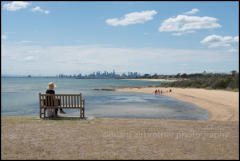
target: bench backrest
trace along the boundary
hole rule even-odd
[[[40,108],[41,107],[57,107],[72,108],[76,108],[83,107],[83,101],[81,92],[80,94],[43,94],[39,93]]]

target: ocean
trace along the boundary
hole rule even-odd
[[[1,116],[39,116],[39,98],[38,96],[39,92],[45,93],[47,86],[49,82],[54,82],[58,88],[54,89],[56,94],[77,94],[81,93],[85,99],[86,103],[86,116],[89,117],[122,118],[151,118],[172,119],[195,120],[207,120],[210,114],[205,110],[190,103],[181,101],[162,95],[147,94],[141,93],[123,92],[107,90],[100,90],[103,89],[110,89],[113,87],[130,86],[128,87],[137,86],[144,87],[154,85],[158,85],[162,82],[135,80],[103,79],[80,79],[58,78],[13,78],[7,77],[9,78],[1,78]],[[79,116],[79,110],[75,109],[63,109],[67,112],[66,116]]]

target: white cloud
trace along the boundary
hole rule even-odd
[[[5,35],[1,35],[1,39],[6,40],[7,38],[7,36]]]
[[[185,35],[191,33],[195,33],[195,31],[191,30],[183,32],[172,33],[173,36],[180,36]]]
[[[43,10],[38,6],[36,7],[31,9],[32,12],[43,12]]]
[[[30,3],[22,1],[12,1],[14,2],[4,4],[3,7],[5,9],[9,11],[14,11],[19,10],[23,8],[27,8],[28,5],[30,5]]]
[[[205,29],[218,28],[222,26],[216,22],[219,20],[213,17],[209,17],[205,16],[206,17],[192,16],[182,15],[178,15],[178,16],[164,20],[160,27],[159,28],[159,32],[179,32],[178,34],[174,34],[179,36],[181,34],[179,33],[187,32],[191,33],[199,29]]]
[[[158,13],[154,10],[149,10],[151,11],[134,12],[130,13],[124,15],[124,17],[119,19],[120,18],[116,18],[108,19],[107,18],[106,23],[113,26],[117,26],[121,25],[124,26],[132,24],[143,23],[147,21],[152,20],[154,15]]]
[[[31,9],[32,12],[38,12],[46,14],[49,14],[50,12],[51,11],[41,9],[38,5],[37,7]]]
[[[234,42],[239,42],[239,36],[235,36],[234,38]]]
[[[51,12],[47,10],[44,11],[45,14],[49,14]]]
[[[190,11],[184,13],[184,14],[189,15],[195,14],[196,13],[200,11],[196,8],[195,8]]]
[[[172,33],[173,36],[182,36],[184,34],[182,33]]]
[[[234,37],[230,36],[224,36],[214,35],[210,35],[206,37],[200,42],[203,44],[209,45],[207,46],[210,48],[226,47],[232,47],[233,42],[234,43],[238,43],[239,39],[239,37],[237,36]],[[231,49],[228,51],[232,51],[231,52],[235,50],[236,49]]]

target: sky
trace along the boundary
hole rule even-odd
[[[223,72],[228,73],[233,70],[238,70],[239,62],[239,1],[191,2],[183,1],[167,2],[155,1],[149,2],[123,1],[81,2],[74,1],[70,2],[62,1],[1,1],[1,69],[2,74],[14,75],[27,75],[29,74],[39,76],[65,74],[87,74],[98,71],[104,71],[120,73],[134,72],[156,74],[198,73],[203,71],[212,72]]]

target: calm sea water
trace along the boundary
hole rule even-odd
[[[82,79],[36,78],[1,78],[1,116],[23,116],[27,115],[34,116],[39,116],[39,107],[38,92],[45,93],[48,83],[51,81],[55,83],[57,87],[54,91],[58,94],[75,94],[82,93],[86,101],[86,116],[91,117],[125,118],[164,118],[173,119],[196,120],[204,120],[208,119],[209,115],[207,111],[192,104],[180,101],[166,96],[140,93],[134,93],[111,91],[93,90],[96,89],[110,88],[116,86],[142,86],[157,85],[162,82],[155,82],[135,80],[100,79]],[[64,111],[66,111],[67,115],[79,115],[79,110],[69,109]]]

